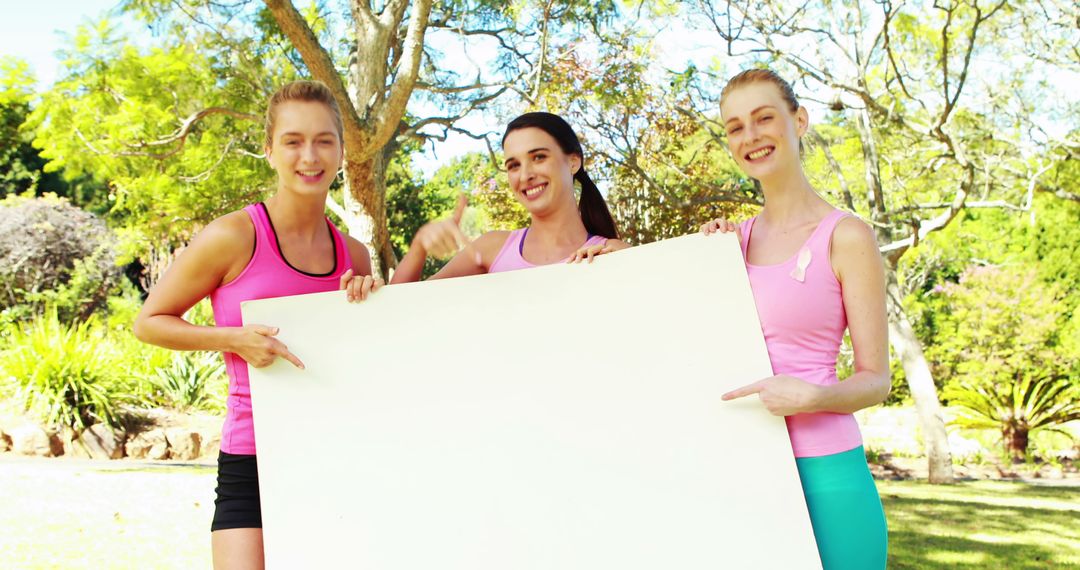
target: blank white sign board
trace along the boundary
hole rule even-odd
[[[280,327],[280,338],[307,366],[303,371],[280,359],[268,368],[251,370],[267,569],[348,568],[403,570],[821,568],[784,421],[767,413],[755,397],[722,403],[721,393],[772,374],[735,235],[686,236],[602,256],[591,264],[545,266],[527,270],[385,287],[362,304],[349,304],[341,291],[244,303],[243,321]]]

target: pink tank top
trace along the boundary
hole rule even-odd
[[[774,374],[787,374],[818,385],[837,384],[836,361],[847,323],[840,285],[833,272],[829,256],[832,233],[838,222],[849,214],[840,210],[835,210],[825,217],[800,249],[788,260],[777,265],[760,266],[745,262]],[[785,417],[795,457],[812,457],[828,455],[850,450],[862,444],[861,434],[853,414],[813,413]],[[744,260],[756,217],[741,223],[742,251]]]
[[[263,204],[259,203],[244,207],[253,222],[256,237],[254,251],[248,264],[237,278],[213,291],[210,295],[216,327],[243,326],[240,304],[243,301],[338,290],[341,275],[353,265],[343,237],[330,221],[326,221],[334,246],[334,266],[329,273],[322,275],[306,273],[291,266],[282,255],[273,225]],[[256,454],[247,362],[235,354],[226,352],[224,356],[229,382],[226,417],[222,431],[221,451],[233,454]],[[274,327],[272,322],[258,323]]]
[[[489,273],[515,270],[536,267],[536,265],[529,262],[523,258],[523,252],[524,240],[528,232],[528,228],[514,230],[510,233],[496,257],[488,269]],[[590,235],[581,247],[603,244],[608,239],[602,236]]]

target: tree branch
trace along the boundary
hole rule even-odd
[[[810,128],[809,133],[810,138],[819,145],[831,169],[836,176],[841,189],[845,205],[850,212],[856,212],[853,201],[853,197],[848,184],[840,166],[832,154],[828,143],[815,128]]]
[[[344,123],[345,145],[357,152],[369,155],[375,150],[368,150],[368,138],[347,90],[329,55],[319,42],[311,28],[289,0],[264,0],[267,6],[283,31],[290,39],[293,45],[300,53],[312,76],[329,87],[339,105]],[[361,2],[351,2],[355,6],[359,6]]]
[[[388,97],[378,103],[374,115],[375,124],[371,142],[372,146],[376,148],[380,147],[392,137],[405,110],[406,105],[416,83],[423,54],[424,37],[431,8],[432,0],[418,0],[413,7],[401,57],[402,64],[408,66],[404,71],[397,73]]]
[[[133,144],[128,143],[129,147],[142,149],[150,147],[173,144],[179,141],[182,147],[183,142],[197,123],[207,116],[218,114],[223,114],[239,118],[258,122],[262,120],[260,116],[223,107],[212,107],[198,111],[186,118],[175,132],[167,137],[153,141],[143,141]],[[176,153],[179,149],[175,149],[169,156]]]

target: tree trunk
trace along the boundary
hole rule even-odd
[[[928,461],[929,482],[934,483],[952,483],[954,479],[946,431],[935,384],[920,343],[911,324],[904,311],[897,275],[896,263],[903,251],[887,258],[886,268],[887,290],[887,300],[889,307],[889,339],[901,361],[912,396],[915,401]],[[873,134],[873,118],[866,108],[852,110],[855,114],[855,122],[863,153],[864,173],[867,185],[867,202],[871,218],[875,221],[874,228],[878,243],[889,243],[892,238],[880,172],[878,150]],[[865,80],[860,78],[860,83],[865,84]]]
[[[1014,464],[1023,463],[1026,458],[1026,453],[1029,442],[1029,430],[1022,426],[1007,424],[1003,429],[1003,435],[1007,449],[1011,457]]]
[[[384,147],[370,159],[359,163],[347,161],[344,167],[345,179],[344,208],[347,214],[346,221],[350,235],[368,246],[371,254],[373,274],[379,275],[388,280],[390,270],[395,267],[397,261],[392,248],[386,221],[385,199],[386,187],[385,177],[386,161],[386,150]]]
[[[945,484],[954,482],[951,458],[941,407],[934,381],[920,343],[910,322],[900,304],[899,288],[894,269],[887,272],[888,297],[890,306],[889,331],[890,341],[902,364],[910,391],[914,400],[923,434],[924,444],[928,461],[929,483]]]

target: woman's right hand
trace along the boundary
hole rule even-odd
[[[305,369],[304,365],[295,355],[290,352],[285,344],[274,337],[279,333],[279,328],[255,324],[251,324],[240,327],[235,327],[233,337],[229,351],[235,353],[250,365],[257,368],[269,366],[279,357],[283,358],[291,363],[299,369]]]
[[[723,233],[728,233],[736,231],[739,225],[727,219],[717,218],[700,226],[700,230],[703,234],[708,235],[718,232]]]
[[[420,247],[427,253],[438,258],[449,258],[468,245],[469,241],[460,229],[460,222],[468,201],[466,194],[461,194],[452,216],[447,219],[429,222],[419,229],[413,240],[413,247]]]

